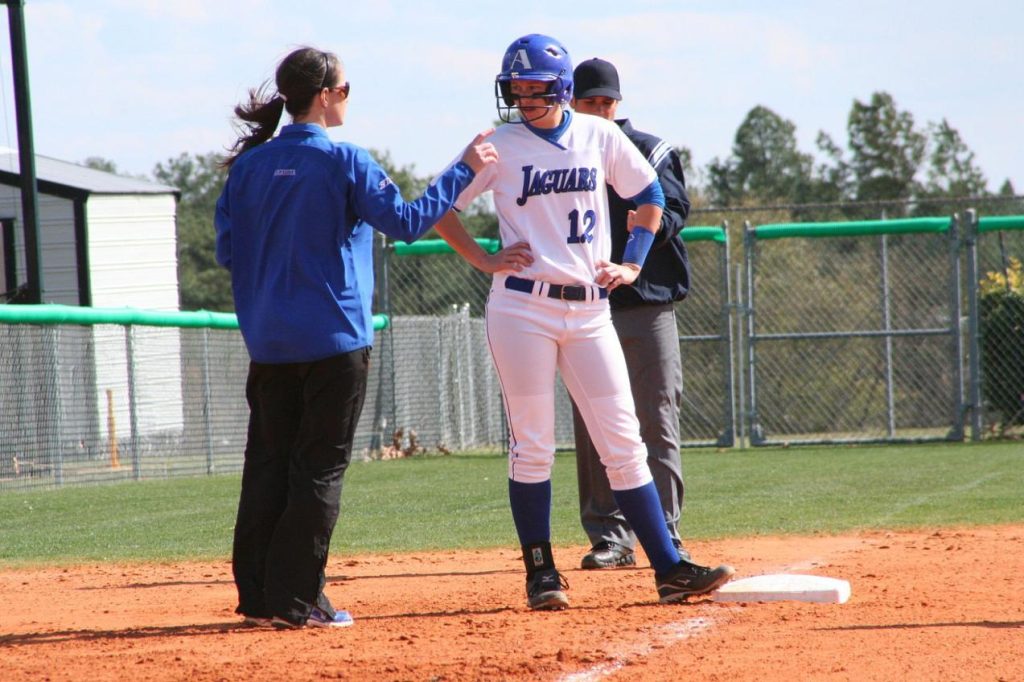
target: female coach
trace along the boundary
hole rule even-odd
[[[234,109],[243,129],[224,165],[230,170],[216,209],[216,258],[230,273],[238,322],[251,359],[246,391],[250,415],[232,557],[239,602],[236,611],[253,625],[341,627],[353,623],[347,612],[335,610],[322,590],[330,539],[338,517],[343,478],[351,457],[356,426],[363,405],[372,340],[372,227],[391,237],[411,243],[432,227],[479,171],[498,157],[485,132],[476,137],[456,164],[418,199],[406,204],[396,186],[365,150],[353,144],[331,142],[325,130],[344,123],[351,91],[341,60],[333,54],[304,46],[285,57],[276,70],[276,93],[266,85],[250,91],[248,102]],[[285,110],[294,120],[271,139]]]

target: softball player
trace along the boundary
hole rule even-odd
[[[655,170],[614,123],[594,116],[575,116],[565,108],[572,95],[573,69],[568,52],[556,39],[534,33],[514,41],[505,53],[495,86],[499,115],[504,123],[491,138],[500,160],[484,168],[458,197],[454,208],[461,211],[483,192],[492,191],[503,244],[512,245],[489,257],[466,234],[452,211],[436,226],[440,234],[475,267],[495,274],[487,305],[486,324],[488,341],[500,380],[509,424],[509,493],[512,515],[523,550],[528,606],[533,609],[567,608],[566,582],[555,567],[550,545],[551,469],[554,459],[554,379],[556,368],[582,414],[608,476],[615,497],[651,562],[661,602],[671,602],[710,592],[728,580],[734,571],[728,565],[710,569],[681,559],[667,531],[639,429],[622,350],[611,321],[607,298],[609,289],[634,282],[659,226],[664,200]],[[635,223],[621,265],[610,262],[611,245],[606,184],[637,203]]]

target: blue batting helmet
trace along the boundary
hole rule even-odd
[[[512,111],[516,106],[516,98],[512,95],[511,82],[517,79],[549,82],[547,93],[540,96],[547,101],[546,109],[567,104],[572,97],[573,79],[573,68],[568,51],[557,39],[541,34],[531,34],[519,38],[510,45],[503,56],[500,72],[495,79],[495,94],[499,116],[503,122],[510,122]]]

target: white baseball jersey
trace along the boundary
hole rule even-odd
[[[614,187],[620,196],[632,197],[641,192],[657,178],[657,173],[636,147],[614,123],[595,116],[567,113],[572,119],[556,141],[545,139],[523,124],[505,124],[488,139],[499,152],[499,163],[486,165],[454,203],[462,211],[478,196],[489,190],[493,193],[503,247],[525,240],[529,245],[536,261],[516,275],[555,284],[592,284],[596,276],[596,261],[610,259],[611,243],[606,183]]]

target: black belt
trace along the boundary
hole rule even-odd
[[[575,285],[547,284],[546,296],[554,299],[574,301],[586,301],[590,299],[590,291],[597,289],[599,299],[605,299],[609,296],[607,289],[595,286]],[[507,276],[505,282],[505,288],[530,294],[534,293],[535,285],[542,288],[546,283],[529,279],[512,276]]]

